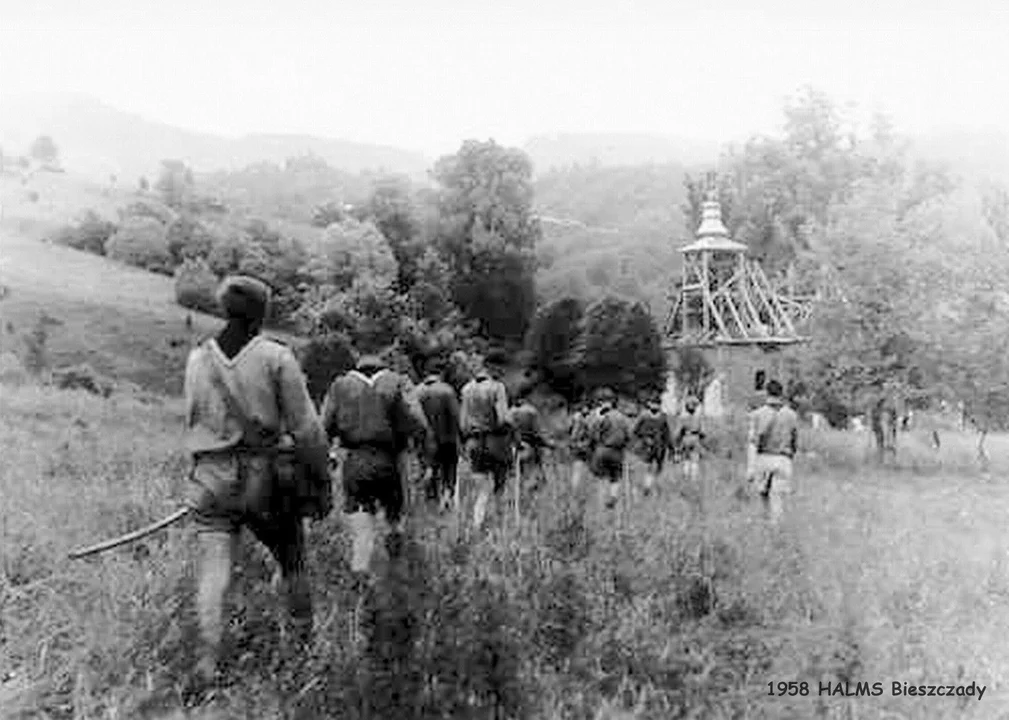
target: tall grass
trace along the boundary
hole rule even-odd
[[[351,644],[347,541],[338,514],[311,527],[311,564],[318,631],[310,652],[293,657],[284,635],[280,606],[270,587],[271,562],[248,541],[229,607],[224,691],[212,702],[216,717],[531,718],[995,718],[1009,705],[1002,675],[1009,659],[1002,632],[1009,621],[1005,553],[1000,532],[1009,500],[1003,485],[976,473],[972,438],[945,434],[941,456],[915,434],[901,435],[901,467],[880,470],[865,461],[865,437],[825,431],[804,439],[813,454],[799,461],[799,493],[783,526],[773,530],[760,522],[760,508],[735,496],[740,477],[737,427],[719,435],[720,456],[706,464],[707,492],[683,487],[671,471],[650,499],[636,492],[612,512],[600,508],[593,483],[573,493],[564,463],[551,464],[549,487],[526,500],[520,527],[503,507],[482,536],[462,540],[452,519],[419,508],[410,521],[408,546],[400,559],[380,558],[382,581],[365,605],[366,641]],[[178,451],[181,417],[178,403],[117,396],[108,399],[30,386],[2,388],[0,491],[3,510],[0,672],[15,674],[0,690],[0,705],[9,718],[163,718],[199,700],[189,693],[195,639],[193,537],[189,528],[171,530],[137,545],[76,562],[65,559],[68,549],[137,527],[170,511],[181,492],[186,464]],[[988,685],[983,700],[890,697],[890,682],[971,683]],[[865,699],[818,696],[819,682],[884,682],[885,696]],[[768,682],[810,682],[810,696],[786,698],[768,696]],[[993,478],[1003,471],[1009,439],[992,439]]]

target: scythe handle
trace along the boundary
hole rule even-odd
[[[165,518],[145,527],[115,538],[84,548],[69,552],[69,559],[78,559],[95,554],[139,540],[177,522],[186,516],[192,509],[184,506]]]

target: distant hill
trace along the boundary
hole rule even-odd
[[[948,162],[953,170],[972,180],[997,182],[1009,187],[1009,129],[992,128],[984,131],[953,129],[939,130],[911,139],[912,153],[921,158]]]
[[[33,139],[40,134],[50,134],[59,147],[64,165],[69,169],[103,179],[114,173],[125,183],[134,183],[139,176],[155,177],[162,159],[181,159],[198,171],[240,168],[259,161],[283,162],[287,157],[314,153],[334,167],[351,172],[381,169],[423,178],[431,161],[420,153],[400,148],[301,135],[249,135],[237,139],[184,129],[119,110],[89,96],[71,95],[5,97],[0,106],[0,141],[7,155],[26,153]]]
[[[670,136],[635,134],[552,134],[529,137],[524,146],[524,150],[532,160],[537,174],[577,164],[582,165],[620,166],[675,163],[687,165],[714,163],[721,153],[721,144],[713,142],[692,140]]]

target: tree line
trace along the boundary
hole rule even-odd
[[[115,222],[92,215],[60,234],[58,241],[175,277],[179,303],[212,312],[212,290],[222,275],[238,271],[260,276],[275,289],[274,324],[308,336],[314,363],[326,368],[326,357],[347,359],[346,344],[391,347],[412,374],[423,374],[427,359],[441,353],[465,368],[463,357],[500,347],[523,359],[532,379],[571,400],[604,383],[630,394],[658,391],[665,383],[666,364],[657,317],[664,317],[680,268],[679,246],[691,239],[712,176],[678,166],[560,168],[536,177],[525,153],[490,142],[469,141],[434,165],[426,185],[378,173],[351,175],[329,167],[317,157],[292,158],[283,166],[265,163],[237,172],[196,176],[182,162],[166,161],[152,188],[140,191]],[[1002,377],[1004,274],[1009,236],[1009,193],[996,183],[971,184],[941,165],[919,162],[882,115],[866,128],[857,126],[823,94],[809,88],[785,106],[783,131],[728,148],[712,171],[725,223],[776,284],[812,298],[813,316],[804,333],[810,337],[789,368],[791,379],[807,391],[806,404],[840,422],[887,392],[920,404],[942,399],[964,400],[981,426],[994,427],[1009,408]],[[674,364],[688,385],[710,373],[693,354]],[[585,223],[545,225],[539,213]]]
[[[1004,427],[1009,419],[1009,369],[1003,351],[1009,325],[1006,272],[1009,267],[1009,193],[997,181],[962,178],[948,165],[917,160],[885,116],[877,116],[868,128],[860,128],[824,94],[809,88],[786,105],[784,131],[780,137],[756,137],[724,154],[713,179],[726,225],[780,286],[813,298],[813,318],[804,331],[811,341],[800,350],[791,372],[807,387],[812,408],[838,410],[831,415],[840,422],[849,414],[863,412],[883,395],[900,403],[922,406],[944,400],[963,401],[980,429]],[[699,223],[702,201],[710,183],[705,177],[687,175],[683,212],[693,226]]]
[[[534,383],[540,379],[570,399],[601,384],[612,384],[631,393],[662,386],[665,366],[657,329],[645,305],[612,296],[588,304],[574,299],[586,321],[576,331],[585,337],[577,349],[578,381],[573,386],[556,379],[537,352],[523,352],[527,347],[538,348],[546,326],[557,319],[549,304],[540,302],[535,285],[542,228],[535,210],[532,164],[523,152],[488,142],[469,141],[433,165],[430,186],[416,186],[404,177],[380,175],[356,180],[355,192],[314,204],[307,224],[238,211],[214,193],[223,183],[204,183],[180,161],[165,161],[152,189],[139,192],[114,221],[91,213],[56,235],[55,241],[175,278],[177,302],[188,308],[215,313],[214,290],[222,277],[233,272],[253,275],[267,282],[274,291],[271,325],[308,337],[302,358],[316,392],[351,361],[349,348],[389,350],[402,368],[419,378],[433,357],[449,359],[462,383],[474,356],[502,348],[518,359],[528,357]],[[242,173],[261,176],[260,199],[269,195],[269,186],[314,186],[303,177],[331,173],[321,159],[292,159],[283,167],[252,167]],[[621,351],[639,357],[642,331],[649,333],[649,371],[627,377]],[[346,179],[334,170],[331,179]]]

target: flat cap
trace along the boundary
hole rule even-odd
[[[235,275],[224,279],[218,289],[217,294],[217,299],[220,306],[225,315],[230,318],[240,318],[250,320],[259,320],[265,317],[271,294],[269,286],[257,279],[249,276]]]

